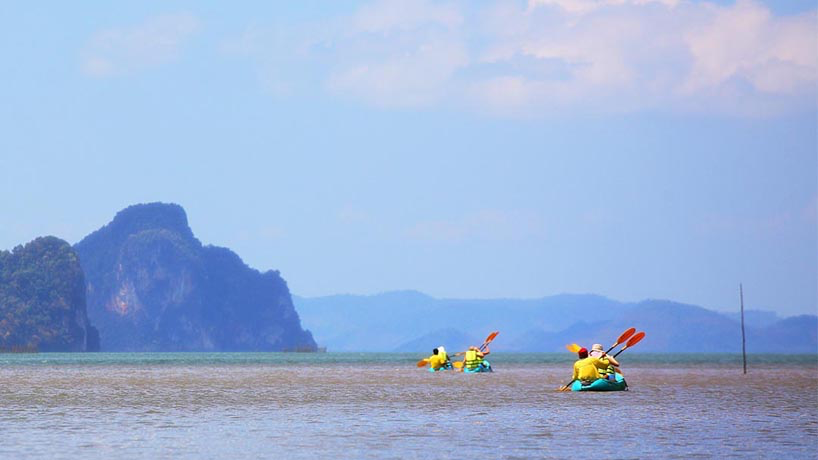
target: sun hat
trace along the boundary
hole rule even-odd
[[[604,351],[603,348],[604,347],[600,344],[594,344],[592,347],[591,351]]]
[[[446,353],[445,348],[442,346],[440,346],[436,349],[438,349],[439,353]]]

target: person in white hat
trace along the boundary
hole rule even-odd
[[[607,364],[607,368],[599,370],[601,378],[615,379],[615,367],[619,366],[618,361],[612,357],[607,355],[603,348],[602,344],[594,344],[589,354],[590,356],[598,358],[603,364]]]
[[[450,368],[452,367],[451,362],[444,347],[442,345],[437,348],[438,352],[438,354],[445,365],[445,367]]]

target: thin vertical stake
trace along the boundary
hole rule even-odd
[[[743,373],[747,374],[746,354],[745,339],[744,311],[743,296],[743,288],[740,282],[740,291],[741,313],[741,322],[742,344],[743,368]]]

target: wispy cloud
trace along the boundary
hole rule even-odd
[[[571,14],[575,14],[584,15],[603,8],[631,5],[635,5],[639,6],[654,3],[672,7],[676,6],[680,0],[529,0],[529,7],[548,6],[552,6],[557,7]]]
[[[341,35],[327,38],[337,51],[326,85],[330,92],[340,97],[358,99],[377,106],[422,106],[437,103],[452,82],[456,71],[469,63],[467,44],[461,33],[464,20],[456,5],[422,0],[382,0],[366,4],[352,16],[339,21]]]
[[[528,10],[517,20],[522,30],[512,35],[497,35],[480,59],[498,69],[499,76],[471,83],[472,96],[499,110],[508,110],[502,95],[507,92],[513,95],[509,100],[522,109],[537,110],[573,109],[608,112],[650,109],[691,110],[746,115],[761,115],[810,106],[818,79],[818,60],[814,38],[817,30],[813,14],[777,18],[763,5],[747,0],[725,7],[704,2],[631,0],[586,1],[568,0],[540,0],[529,4]],[[518,72],[513,70],[514,62],[525,59],[559,64],[564,71],[557,76],[541,72]]]
[[[740,0],[727,6],[701,1],[679,0],[532,0],[523,5],[506,2],[482,3],[378,0],[366,4],[349,16],[336,18],[326,23],[305,25],[301,33],[294,27],[289,37],[278,37],[274,54],[296,53],[276,60],[291,63],[298,61],[320,76],[324,89],[334,96],[382,107],[403,106],[465,108],[491,114],[517,115],[536,114],[562,114],[567,111],[617,113],[649,110],[716,112],[731,115],[766,115],[814,107],[818,77],[815,10],[801,15],[777,16],[756,0]]]
[[[83,53],[82,69],[85,74],[94,77],[107,77],[132,73],[170,62],[178,57],[184,44],[200,29],[200,22],[189,13],[180,13],[153,17],[139,24],[127,27],[112,28],[99,31],[89,41]]]
[[[775,18],[767,8],[746,0],[742,0],[730,8],[708,8],[705,20],[685,28],[685,41],[693,59],[692,68],[685,81],[684,88],[687,92],[695,92],[703,88],[717,87],[739,77],[759,92],[775,94],[790,94],[815,84],[818,55],[816,55],[816,23],[814,14],[788,18]]]

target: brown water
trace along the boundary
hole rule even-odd
[[[258,354],[210,355],[121,355],[29,355],[25,357],[0,357],[0,458],[592,458],[815,458],[818,451],[818,367],[813,360],[755,365],[747,376],[741,376],[741,366],[720,361],[658,364],[649,359],[623,367],[631,391],[607,393],[561,393],[553,390],[569,378],[570,361],[507,356],[494,358],[494,374],[431,373],[414,367],[417,356],[379,357],[351,354],[348,360],[306,355],[268,358]]]

